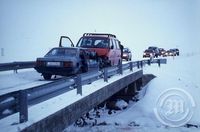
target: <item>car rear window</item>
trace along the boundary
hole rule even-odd
[[[109,48],[109,39],[104,37],[85,37],[81,38],[81,39],[78,44],[79,47],[90,48]]]
[[[77,52],[77,49],[73,49],[69,48],[70,49],[63,48],[59,49],[61,48],[54,48],[56,49],[52,49],[52,50],[48,52],[46,56],[76,56]]]

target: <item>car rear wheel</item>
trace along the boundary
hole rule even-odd
[[[44,79],[46,80],[50,80],[52,75],[50,74],[42,74]]]
[[[82,66],[81,69],[82,73],[88,72],[88,66]]]

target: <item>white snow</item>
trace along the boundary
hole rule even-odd
[[[183,131],[200,131],[200,128],[191,127],[187,128],[182,126],[180,127],[170,127],[162,124],[156,117],[153,111],[156,105],[157,100],[161,93],[166,90],[172,88],[177,88],[182,89],[188,92],[193,98],[195,102],[196,106],[195,106],[193,115],[191,119],[187,124],[192,124],[200,126],[200,101],[199,103],[200,98],[199,93],[200,95],[200,88],[199,71],[200,63],[198,59],[200,58],[200,54],[195,54],[191,55],[186,55],[173,58],[169,57],[166,65],[161,65],[161,67],[154,65],[148,66],[144,68],[144,73],[152,73],[157,76],[157,77],[147,84],[146,89],[147,87],[146,95],[140,101],[135,103],[131,102],[126,110],[119,111],[112,115],[108,115],[105,111],[100,113],[101,118],[95,118],[98,124],[104,122],[108,125],[104,125],[86,126],[81,128],[79,127],[75,127],[72,125],[64,130],[67,131],[125,131],[147,131],[158,132],[162,131],[163,132],[172,131],[176,132]]]
[[[128,106],[128,103],[123,100],[117,100],[116,105],[115,103],[116,107],[117,107],[122,110]]]
[[[29,69],[18,70],[18,73],[13,73],[15,72],[11,71],[0,72],[0,95],[11,92],[15,91],[29,88],[40,85],[50,82],[51,81],[45,81],[41,75],[41,74],[36,72],[33,68]]]
[[[27,126],[28,126],[60,110],[84,97],[96,91],[104,86],[109,85],[109,83],[113,82],[119,79],[120,78],[122,78],[127,75],[131,74],[132,73],[128,70],[123,72],[125,73],[122,75],[116,75],[110,78],[109,77],[108,83],[101,79],[94,82],[92,84],[83,86],[82,93],[83,93],[82,96],[76,93],[77,92],[76,89],[72,90],[68,92],[43,102],[33,106],[28,109],[28,113],[29,119],[27,122],[19,124],[19,113],[14,114],[1,120],[0,121],[0,127],[2,132],[10,132],[17,131],[21,130]],[[134,70],[137,71],[137,69]],[[14,124],[16,125],[11,125]]]

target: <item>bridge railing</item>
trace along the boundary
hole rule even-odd
[[[91,71],[87,73],[80,74],[75,77],[67,78],[63,78],[47,84],[45,84],[27,89],[13,92],[2,95],[0,95],[0,119],[4,118],[15,113],[19,112],[19,122],[22,123],[27,121],[28,119],[28,107],[44,101],[61,94],[65,92],[69,91],[75,88],[77,89],[77,94],[83,95],[82,94],[82,86],[86,84],[89,84],[99,79],[103,78],[105,82],[108,82],[109,77],[110,77],[116,74],[123,74],[124,69],[125,70],[129,70],[128,69],[132,72],[134,67],[138,68],[142,68],[146,64],[150,65],[152,63],[158,63],[158,65],[162,64],[166,64],[166,59],[156,59],[152,61],[148,60],[144,60],[132,62],[128,62],[128,63],[113,67],[105,68],[101,71]]]

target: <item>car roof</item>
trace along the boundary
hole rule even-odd
[[[149,49],[144,50],[147,51],[153,51],[155,50]]]
[[[80,49],[84,49],[86,48],[78,47],[55,47],[51,49],[78,49],[76,50]]]

